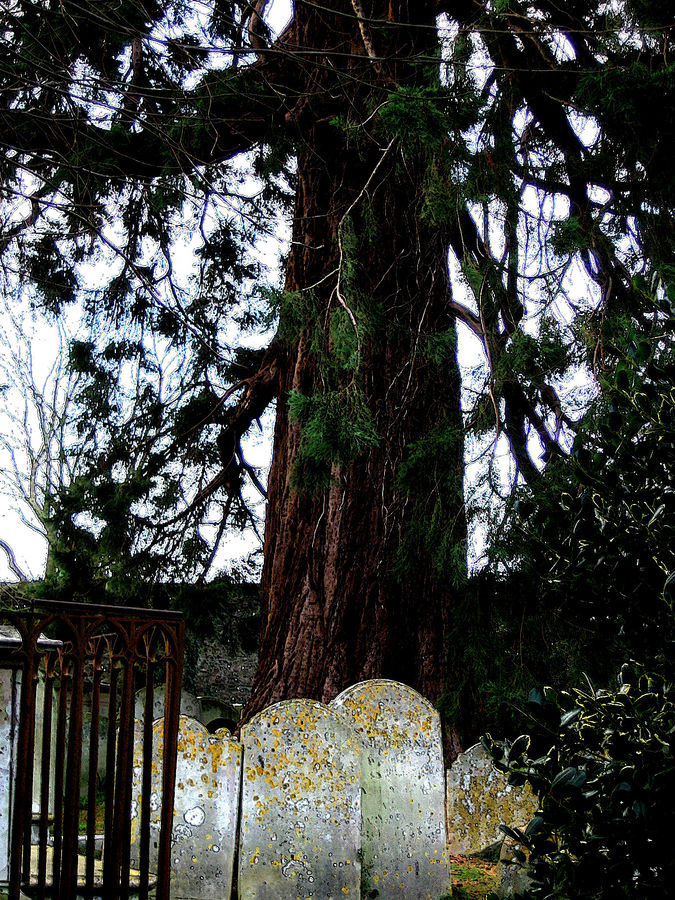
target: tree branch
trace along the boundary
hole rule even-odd
[[[249,41],[252,47],[258,51],[267,49],[266,33],[267,29],[263,17],[266,8],[269,4],[270,0],[257,0],[257,2],[251,5],[248,23],[248,31]]]
[[[31,156],[34,163],[23,161],[23,166],[41,176],[35,169],[56,166],[66,170],[74,165],[78,172],[109,180],[149,179],[159,175],[193,171],[196,166],[231,158],[263,141],[273,127],[280,127],[293,79],[288,71],[292,56],[279,51],[259,59],[248,67],[209,71],[189,94],[176,93],[173,107],[188,111],[168,115],[169,123],[160,127],[155,116],[135,121],[139,127],[133,130],[106,122],[100,126],[81,116],[51,111],[43,113],[32,108],[22,109],[17,106],[0,108],[0,146],[4,151]],[[73,147],[77,147],[77,163],[72,163]]]
[[[257,372],[240,383],[246,389],[240,400],[228,413],[229,421],[219,435],[217,440],[221,453],[223,464],[221,469],[184,509],[168,522],[164,521],[158,527],[163,528],[180,520],[208,501],[220,488],[225,487],[230,494],[238,493],[240,485],[239,480],[239,472],[244,469],[262,494],[266,495],[264,489],[241,454],[240,441],[250,426],[261,417],[265,410],[277,395],[279,390],[280,360],[280,345],[272,344],[265,354]]]
[[[484,341],[485,337],[480,318],[465,306],[451,299],[448,305],[451,312],[459,319],[466,324],[477,337]]]
[[[21,569],[16,561],[15,555],[10,545],[0,538],[0,547],[5,553],[7,557],[10,570],[17,577],[20,582],[28,582],[28,577]]]

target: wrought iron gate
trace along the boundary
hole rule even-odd
[[[109,900],[133,897],[168,900],[172,819],[185,626],[180,613],[41,600],[30,612],[3,613],[5,657],[14,666],[15,692],[20,709],[19,726],[14,738],[15,770],[9,874],[9,899],[18,900],[21,893],[40,898],[100,897]],[[158,838],[151,847],[150,798],[153,758],[152,719],[164,713],[163,782],[161,825]],[[141,781],[140,823],[131,852],[131,796],[135,740],[143,746]],[[132,868],[132,855],[138,868]]]

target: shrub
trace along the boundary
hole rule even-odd
[[[675,757],[675,689],[670,681],[635,664],[622,666],[614,690],[596,690],[589,680],[584,688],[557,696],[551,688],[531,691],[527,712],[534,724],[530,734],[522,735],[512,743],[497,743],[487,734],[482,740],[498,768],[509,775],[509,782],[518,787],[528,782],[539,797],[539,809],[525,831],[502,826],[503,831],[525,849],[516,851],[518,860],[525,863],[527,850],[532,884],[525,897],[595,900],[671,898],[675,881]]]

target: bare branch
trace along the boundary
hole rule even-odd
[[[450,311],[470,328],[473,333],[483,341],[485,337],[480,318],[465,306],[451,299],[448,304]]]
[[[10,570],[17,577],[20,582],[28,582],[28,576],[22,571],[17,562],[13,549],[7,542],[0,538],[0,547],[6,554]]]

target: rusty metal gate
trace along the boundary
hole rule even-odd
[[[107,900],[154,897],[158,900],[169,899],[170,850],[185,627],[180,613],[41,600],[30,612],[3,612],[5,657],[14,667],[16,706],[20,709],[19,726],[14,737],[15,772],[9,869],[9,899],[18,900],[23,895],[39,898],[101,897]],[[151,794],[151,776],[158,757],[163,763],[160,825],[151,827],[151,808],[159,802]],[[132,841],[132,780],[140,789],[140,812]],[[153,717],[164,714],[163,746],[153,746]],[[134,745],[142,747],[141,762],[134,760]]]

